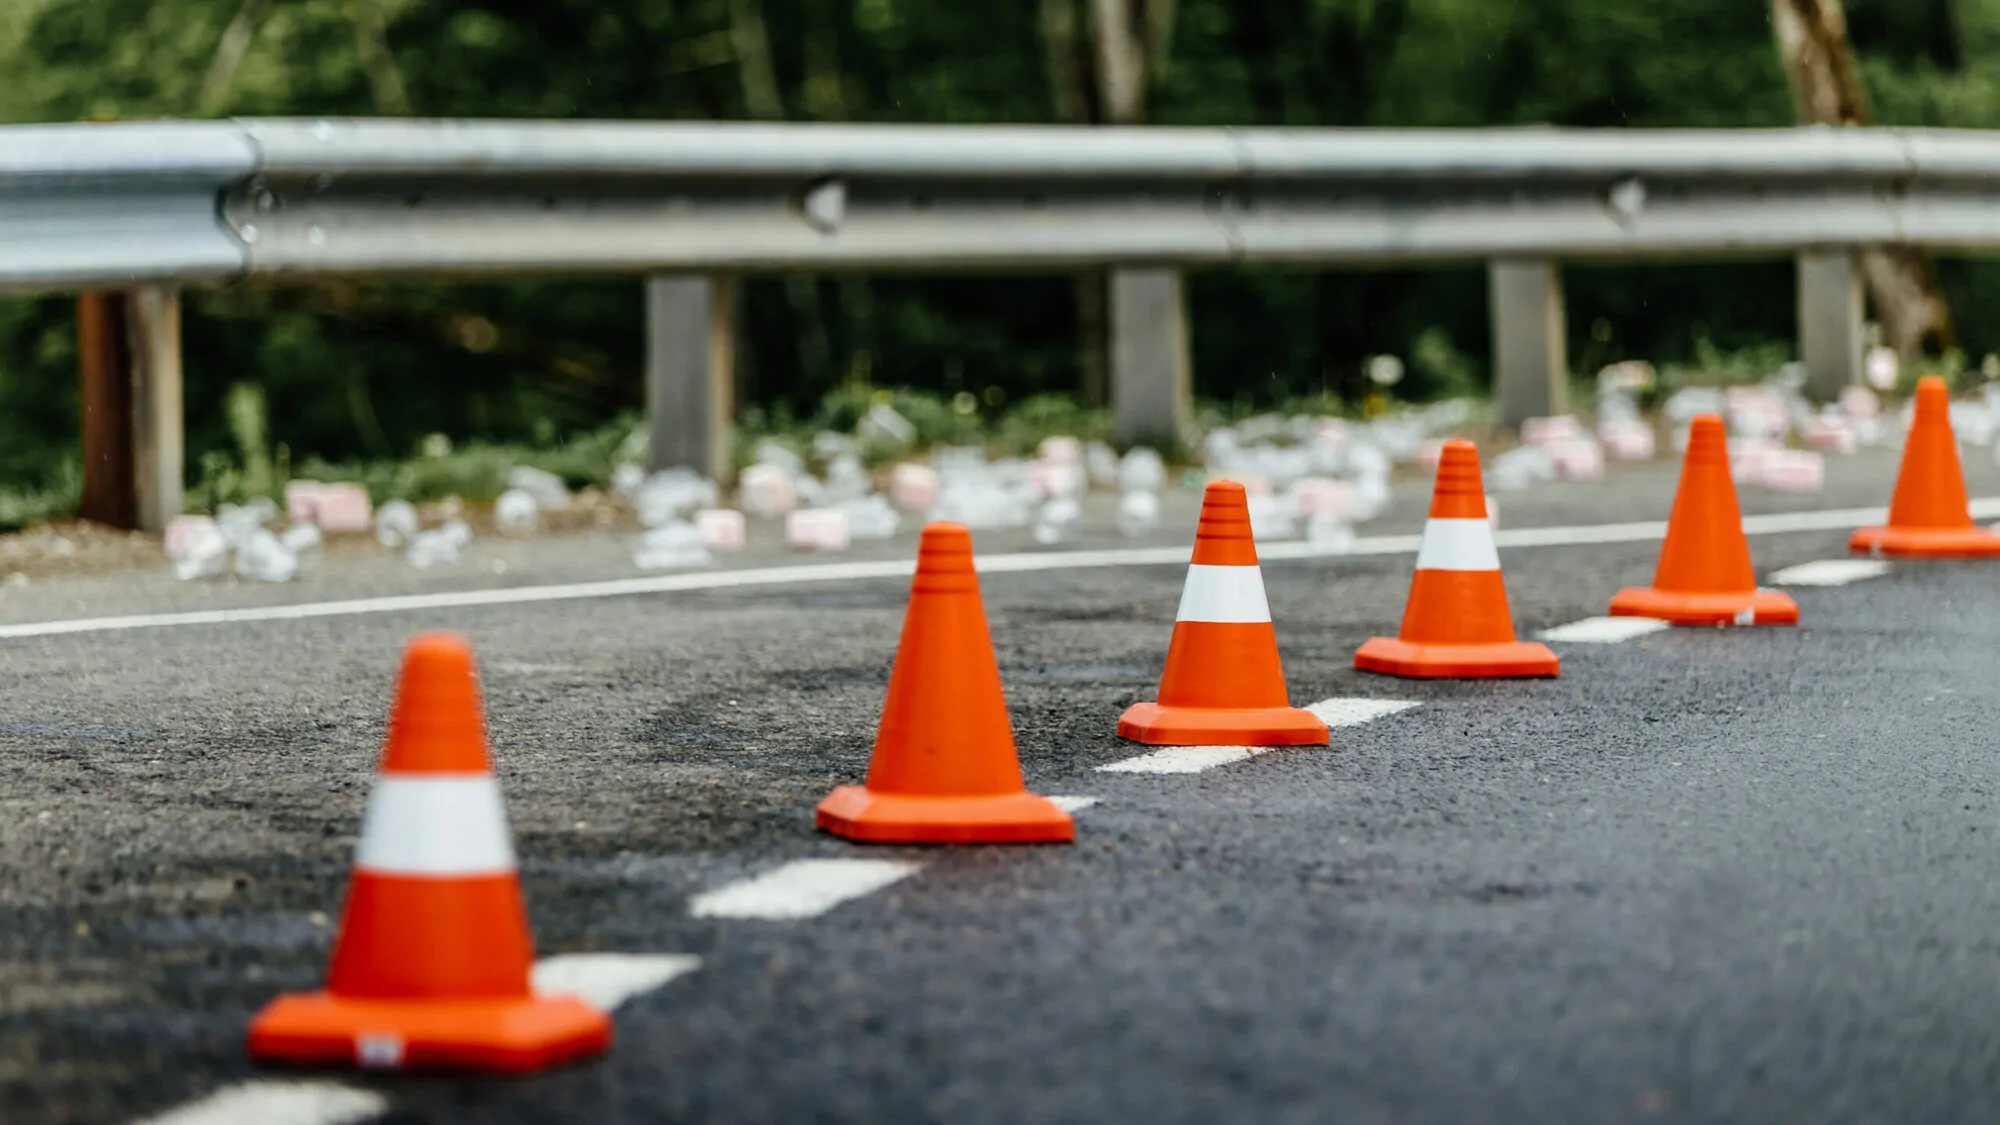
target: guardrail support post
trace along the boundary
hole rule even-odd
[[[126,331],[126,295],[116,291],[90,291],[79,295],[77,302],[77,341],[80,381],[80,423],[83,460],[80,517],[127,530],[137,525],[137,499],[133,484],[133,427],[131,357]]]
[[[127,292],[89,291],[78,298],[78,341],[84,481],[80,516],[118,528],[160,531],[183,509],[183,420],[179,293],[172,288],[146,287]]]
[[[646,386],[650,466],[655,469],[686,465],[721,482],[728,479],[732,470],[731,428],[734,405],[734,284],[731,278],[712,275],[661,275],[646,280],[647,353]]]
[[[1489,297],[1498,419],[1502,425],[1517,426],[1528,418],[1556,415],[1567,412],[1567,371],[1565,321],[1559,262],[1545,259],[1497,260],[1489,262]]]
[[[132,354],[132,418],[134,487],[139,528],[149,531],[163,531],[169,521],[183,512],[184,452],[180,293],[173,288],[145,287],[126,294],[126,324]]]
[[[1181,441],[1191,418],[1191,380],[1183,279],[1177,270],[1152,268],[1115,269],[1109,273],[1110,303],[1109,317],[1114,438],[1122,444],[1159,443],[1172,450]]]
[[[1803,252],[1796,258],[1799,355],[1807,370],[1807,393],[1818,401],[1836,399],[1844,388],[1862,382],[1863,348],[1863,288],[1853,252],[1843,249]]]

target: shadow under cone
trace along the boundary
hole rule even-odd
[[[1134,704],[1118,720],[1119,736],[1152,745],[1304,745],[1329,743],[1327,724],[1306,710],[1290,705],[1251,530],[1244,485],[1220,480],[1207,486],[1192,556],[1156,702]]]
[[[1411,678],[1495,678],[1558,676],[1561,662],[1545,644],[1517,640],[1492,535],[1476,446],[1467,440],[1446,442],[1440,458],[1432,504],[1421,544],[1405,614],[1398,637],[1373,637],[1356,652],[1356,669]]]
[[[835,835],[860,841],[889,843],[1062,842],[1074,839],[1073,820],[1052,802],[1025,790],[974,566],[970,532],[962,524],[933,523],[923,530],[911,596],[865,786],[840,786],[817,807],[816,826]]]
[[[1692,420],[1682,473],[1652,587],[1619,590],[1609,604],[1610,615],[1645,617],[1683,625],[1787,625],[1798,623],[1799,608],[1789,595],[1758,589],[1729,462],[1725,424],[1718,415],[1700,415]]]
[[[1887,525],[1857,530],[1850,539],[1850,551],[1871,556],[1928,557],[2000,557],[2000,533],[1976,526],[1971,518],[1956,438],[1951,424],[1949,391],[1943,379],[1929,375],[1918,382],[1913,420],[1892,499]]]
[[[605,1050],[611,1040],[609,1017],[573,997],[534,995],[528,981],[534,953],[498,784],[490,769],[469,645],[455,636],[432,634],[415,637],[408,648],[378,778],[364,818],[350,886],[324,992],[280,996],[258,1015],[249,1029],[249,1051],[257,1059],[298,1064],[527,1071]]]

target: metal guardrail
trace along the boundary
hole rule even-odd
[[[1560,260],[1797,254],[1802,357],[1819,392],[1833,392],[1859,374],[1861,297],[1852,248],[1892,242],[1971,252],[2000,249],[2000,134],[1914,130],[1629,131],[1129,128],[255,119],[0,127],[0,291],[128,290],[92,321],[124,335],[102,341],[84,386],[115,389],[86,412],[85,446],[130,453],[140,523],[155,527],[178,508],[181,472],[177,288],[247,279],[646,273],[649,342],[646,388],[655,458],[726,472],[732,379],[731,274],[764,270],[990,271],[1108,266],[1115,426],[1125,439],[1180,433],[1189,413],[1184,294],[1175,267],[1210,265],[1488,261],[1498,404],[1503,421],[1561,410],[1566,380]],[[133,370],[117,377],[97,370],[123,354]]]
[[[1023,270],[1100,264],[1353,263],[1532,258],[1712,256],[1897,242],[1956,249],[2000,249],[2000,137],[1972,132],[1808,129],[1740,132],[1507,130],[1425,131],[301,120],[0,127],[0,288],[37,290],[304,274],[441,275],[808,269]]]

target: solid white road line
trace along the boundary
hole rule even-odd
[[[1188,774],[1201,772],[1219,766],[1245,760],[1270,748],[1241,746],[1178,746],[1163,749],[1098,767],[1098,772],[1164,774]]]
[[[348,1125],[388,1113],[389,1100],[378,1092],[322,1081],[289,1081],[259,1080],[226,1087],[203,1098],[135,1123],[139,1125]]]
[[[1332,728],[1356,726],[1419,706],[1418,701],[1406,700],[1337,697],[1323,700],[1309,705],[1305,708]]]
[[[689,906],[694,917],[781,920],[798,920],[818,916],[847,901],[875,892],[917,872],[921,864],[877,859],[834,859],[797,860],[758,876],[697,895]]]
[[[1881,576],[1889,571],[1891,565],[1884,560],[1852,558],[1820,560],[1794,566],[1777,571],[1768,578],[1772,585],[1829,587],[1846,585],[1851,583]]]
[[[1615,644],[1671,628],[1670,623],[1656,619],[1626,616],[1612,617],[1592,617],[1542,631],[1539,635],[1540,640],[1566,643]]]
[[[664,593],[905,577],[913,572],[914,560],[877,561],[766,567],[576,583],[354,599],[288,605],[70,619],[0,625],[0,640],[205,624],[230,624],[589,599]],[[1043,552],[981,556],[977,569],[988,574],[1188,563],[1190,547],[1173,547]],[[1500,548],[1588,545],[1657,540],[1665,534],[1664,522],[1647,522],[1506,530],[1494,534]],[[1817,511],[1745,517],[1743,530],[1750,535],[1852,528],[1886,519],[1884,508]],[[1344,550],[1330,550],[1301,541],[1259,545],[1261,561],[1321,557],[1407,554],[1419,550],[1420,535],[1360,538]],[[2000,514],[2000,497],[1972,500],[1972,514],[1979,519]]]
[[[1073,814],[1083,809],[1092,807],[1100,803],[1100,798],[1092,796],[1051,795],[1047,798],[1064,812]]]
[[[576,953],[558,955],[540,960],[533,967],[531,978],[533,990],[544,995],[573,995],[601,1011],[612,1012],[632,997],[655,990],[701,966],[699,956],[678,954]]]

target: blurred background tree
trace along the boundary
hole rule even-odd
[[[606,0],[0,0],[0,121],[284,114],[998,122],[1415,126],[1776,126],[1794,121],[1793,89],[1774,37],[1771,5],[1827,0],[1060,0],[975,5],[893,0]],[[291,459],[407,455],[425,433],[551,443],[640,402],[640,286],[623,279],[458,286],[239,287],[189,294],[185,327],[190,458],[230,445],[221,404],[232,383],[259,383]],[[803,415],[833,389],[859,383],[973,393],[985,411],[1043,392],[1102,394],[1102,300],[1094,277],[797,277],[751,279],[743,295],[743,402]],[[1483,271],[1467,268],[1386,271],[1206,271],[1189,279],[1198,395],[1247,407],[1307,395],[1358,396],[1362,358],[1388,351],[1409,357],[1411,395],[1463,390],[1483,380],[1487,339]],[[1572,356],[1580,372],[1628,355],[1669,363],[1712,352],[1789,346],[1794,317],[1788,261],[1653,266],[1575,266],[1569,292]],[[2000,126],[2000,0],[1846,0],[1846,22],[1871,110],[1881,124]],[[69,299],[0,300],[0,484],[33,483],[75,452],[76,375]],[[1983,264],[1946,260],[1936,270],[1950,304],[1965,312],[2000,298],[2000,273]],[[1975,357],[2000,345],[1982,317],[1961,316],[1958,341]]]

